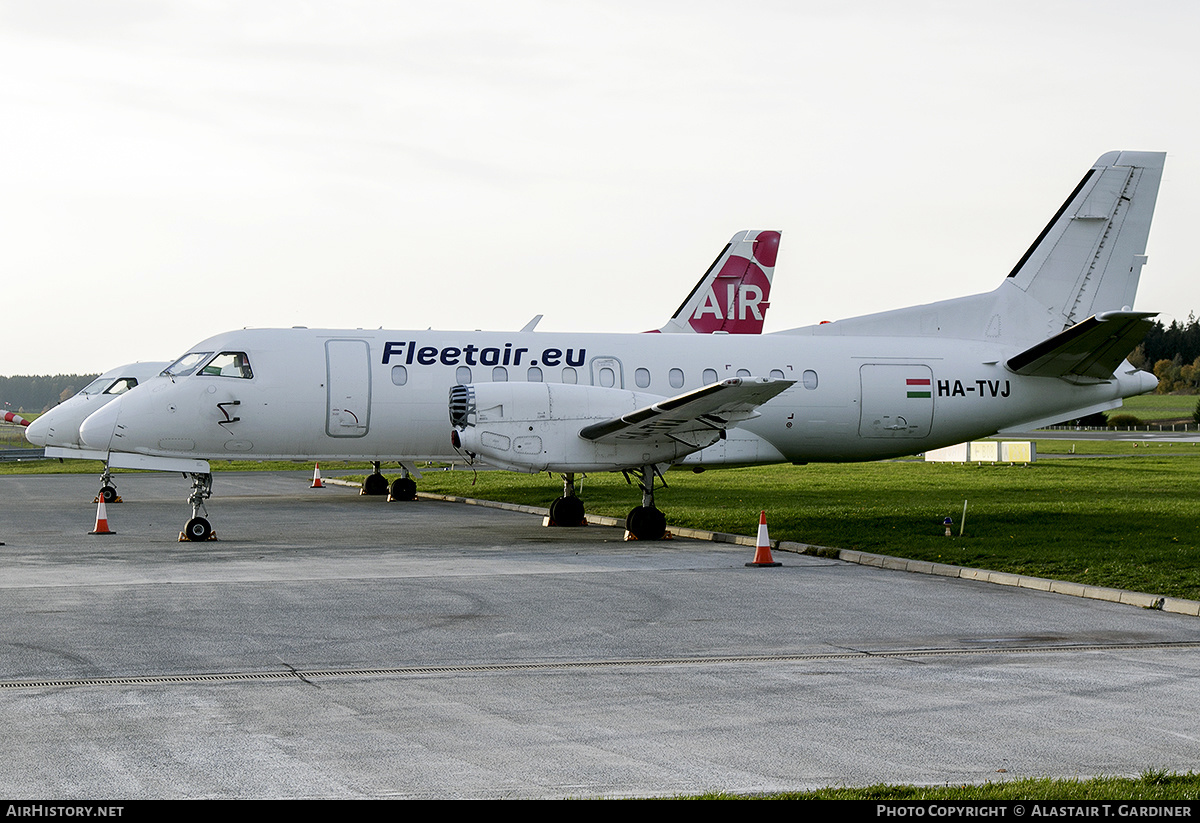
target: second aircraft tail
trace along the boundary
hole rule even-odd
[[[734,236],[667,323],[658,332],[761,334],[769,299],[770,289],[780,238],[780,232],[767,230],[741,231]]]

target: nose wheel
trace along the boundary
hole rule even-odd
[[[207,519],[203,517],[194,517],[187,522],[183,533],[181,533],[181,540],[194,541],[202,541],[213,539],[213,530],[211,525]]]
[[[93,502],[100,502],[101,500],[107,505],[122,502],[113,483],[110,470],[106,462],[101,478],[101,488],[96,498]]]
[[[203,502],[211,496],[212,480],[212,474],[189,473],[192,483],[192,490],[188,500],[192,507],[192,517],[186,524],[184,529],[179,536],[180,541],[196,542],[216,539],[213,528],[206,518],[207,512]]]

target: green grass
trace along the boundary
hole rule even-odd
[[[1190,422],[1200,396],[1194,395],[1157,395],[1149,394],[1126,399],[1121,408],[1108,413],[1109,415],[1126,413],[1135,415],[1145,421],[1152,421],[1185,418]]]
[[[1200,777],[1190,772],[1184,775],[1159,771],[1147,771],[1137,778],[1103,777],[1085,780],[1035,778],[971,785],[928,787],[883,784],[858,788],[831,787],[809,792],[790,792],[757,797],[764,799],[838,800],[967,801],[992,800],[1021,801],[1089,801],[1119,803],[1134,801],[1164,801],[1195,800],[1200,798]],[[714,794],[691,799],[745,799],[746,795]],[[1120,816],[1114,804],[1111,816]]]

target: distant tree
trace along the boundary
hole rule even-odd
[[[1176,358],[1159,360],[1154,364],[1153,373],[1159,380],[1159,384],[1154,393],[1158,394],[1168,394],[1174,391],[1179,380],[1181,367],[1181,359],[1177,356]]]
[[[62,400],[75,394],[93,380],[97,375],[76,375],[20,375],[8,377],[0,376],[0,401],[9,408],[19,411],[39,412],[49,409]]]
[[[1146,352],[1144,343],[1140,343],[1131,354],[1127,358],[1132,366],[1138,369],[1145,369],[1147,360]]]

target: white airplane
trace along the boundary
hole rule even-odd
[[[77,393],[32,421],[26,430],[26,438],[36,445],[45,446],[46,456],[50,458],[107,460],[107,452],[88,450],[80,438],[79,429],[84,420],[95,411],[143,382],[159,375],[169,362],[137,362],[109,370],[98,377]],[[107,465],[102,475],[100,495],[108,504],[118,499]]]
[[[889,458],[1117,407],[1123,398],[1151,391],[1158,381],[1122,360],[1149,327],[1154,313],[1132,311],[1165,154],[1114,151],[1099,158],[1006,278],[991,292],[766,335],[686,335],[257,329],[228,332],[201,342],[158,377],[88,417],[80,432],[88,448],[110,452],[110,459],[189,473],[193,481],[188,538],[209,538],[212,526],[200,514],[212,488],[207,459],[231,457],[392,461],[476,459],[514,471],[563,473],[565,494],[550,509],[556,522],[575,523],[583,508],[572,493],[574,473],[615,469],[637,477],[643,499],[626,520],[631,533],[642,540],[662,537],[666,519],[654,505],[655,478],[670,466],[700,468],[749,464],[865,461]]]
[[[780,232],[767,230],[740,231],[733,236],[664,326],[656,331],[661,333],[730,334],[758,334],[762,331],[780,239]],[[46,457],[68,459],[107,460],[108,452],[87,449],[80,438],[79,429],[85,419],[103,405],[144,381],[159,375],[170,362],[138,362],[105,372],[80,392],[40,416],[26,433],[29,442],[46,447]],[[107,462],[102,477],[100,494],[108,504],[118,499]],[[397,497],[415,497],[415,484],[407,480],[407,471],[395,490]],[[365,487],[367,493],[377,494],[388,490],[377,470]],[[538,314],[522,331],[533,331],[542,316]]]

